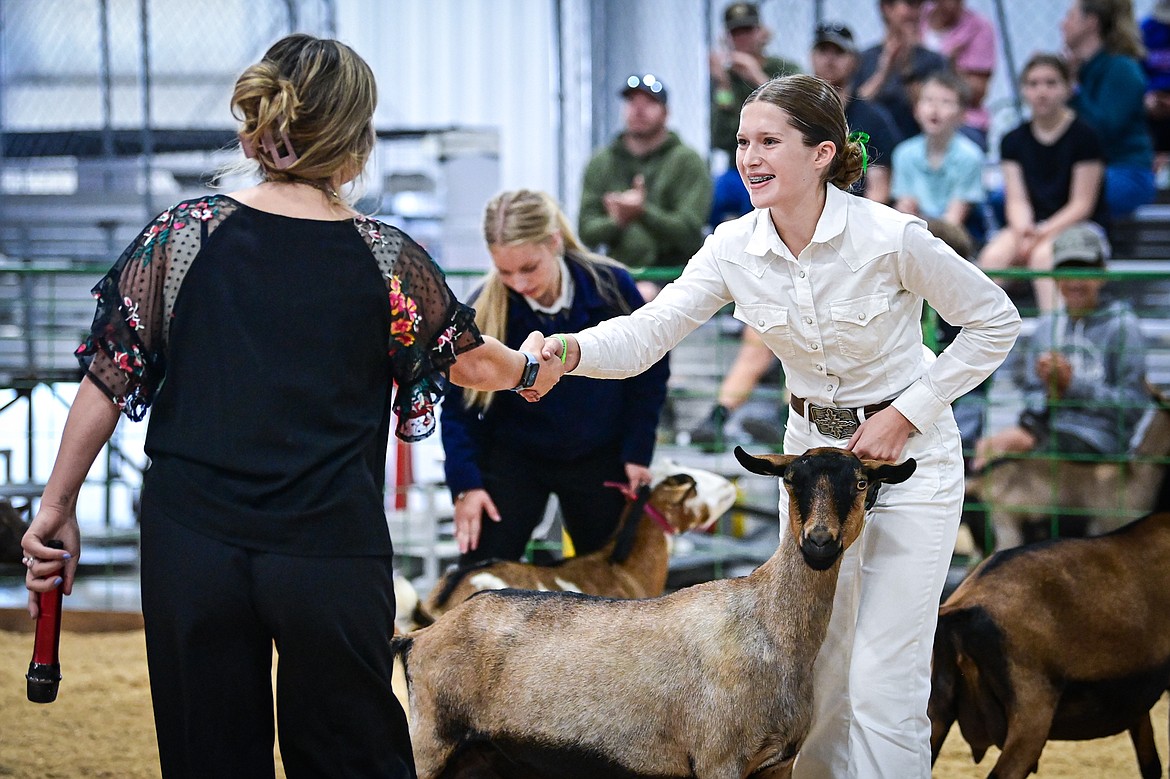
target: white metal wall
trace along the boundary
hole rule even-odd
[[[632,72],[655,72],[671,89],[671,124],[694,148],[705,150],[707,133],[705,0],[473,0],[390,0],[338,0],[338,37],[354,46],[374,67],[380,86],[379,127],[470,125],[498,126],[501,139],[501,187],[536,187],[561,196],[571,215],[575,214],[582,172],[594,146],[593,136],[608,137],[620,130],[619,82]],[[590,40],[595,19],[603,5],[610,26],[622,31],[620,49],[597,63],[592,51],[614,42]],[[599,97],[609,102],[600,108],[609,121],[593,132],[594,102]]]
[[[555,104],[553,99],[552,4],[547,0],[430,0],[423,2],[364,0],[342,0],[337,6],[338,38],[351,44],[372,65],[379,83],[379,104],[375,122],[380,127],[499,126],[502,143],[501,180],[503,187],[528,186],[556,191]]]

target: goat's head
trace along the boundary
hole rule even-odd
[[[740,464],[752,473],[780,476],[789,494],[789,524],[807,565],[817,570],[828,569],[856,539],[863,527],[866,496],[881,483],[900,483],[909,478],[916,470],[916,460],[910,459],[898,465],[882,461],[860,459],[850,451],[834,448],[814,448],[801,455],[771,455],[753,456],[736,446],[735,455]]]
[[[735,503],[736,491],[731,481],[718,474],[700,469],[671,464],[661,471],[665,475],[653,481],[650,502],[663,516],[676,533],[682,533],[697,528],[705,528],[711,525]]]
[[[21,546],[21,540],[28,527],[22,520],[20,514],[7,499],[0,499],[0,563],[16,563],[20,561],[23,554]]]

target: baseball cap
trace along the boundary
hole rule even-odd
[[[738,2],[727,7],[724,13],[725,28],[729,31],[750,27],[757,27],[761,24],[758,6],[754,3]]]
[[[1110,247],[1102,229],[1094,223],[1080,222],[1067,228],[1053,240],[1053,267],[1104,267],[1110,252]]]
[[[833,23],[827,23],[816,26],[813,49],[823,44],[831,44],[848,53],[856,53],[857,50],[851,30],[845,25]]]
[[[664,105],[667,103],[667,91],[663,83],[652,74],[645,74],[641,76],[630,74],[619,94],[623,97],[627,97],[634,92],[642,92],[658,101]]]

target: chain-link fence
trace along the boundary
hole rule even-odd
[[[325,0],[263,0],[202,6],[179,0],[39,0],[35,3],[6,0],[0,4],[0,110],[4,131],[118,128],[188,128],[228,126],[225,108],[235,76],[280,35],[295,29],[330,32],[333,4]]]
[[[277,38],[295,29],[331,35],[335,26],[332,0],[259,0],[203,6],[177,0],[0,0],[0,442],[0,496],[31,512],[49,469],[79,371],[73,352],[94,315],[89,289],[160,204],[192,190],[204,191],[206,178],[225,159],[219,149],[234,141],[234,122],[227,107],[237,73]],[[80,499],[90,537],[87,564],[133,562],[134,504],[144,465],[142,426],[121,426],[95,466]]]

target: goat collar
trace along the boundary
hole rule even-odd
[[[667,535],[674,535],[678,532],[654,506],[647,502],[644,507],[644,512],[654,520]],[[628,484],[620,482],[610,481],[605,481],[602,486],[614,488],[620,491],[627,500],[632,501],[637,500],[637,493],[629,488]]]

